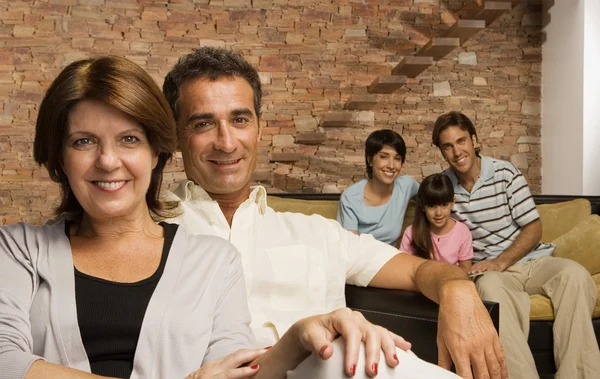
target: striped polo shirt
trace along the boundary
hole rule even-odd
[[[522,227],[540,218],[525,178],[513,164],[481,155],[481,169],[479,177],[470,193],[461,186],[452,166],[443,172],[453,181],[456,202],[452,212],[452,217],[468,226],[472,234],[473,239],[474,261],[496,257],[513,244],[520,232]],[[521,263],[541,257],[551,255],[555,247],[551,244],[545,244],[540,242],[534,249],[516,263]]]

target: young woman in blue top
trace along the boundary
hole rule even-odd
[[[408,202],[417,193],[419,185],[411,176],[400,174],[406,155],[406,148],[404,140],[397,132],[387,129],[382,129],[374,132],[369,135],[365,143],[365,156],[368,179],[361,180],[345,190],[340,199],[337,218],[338,222],[345,228],[357,234],[372,234],[374,238],[391,245],[395,245],[400,236],[401,229]]]

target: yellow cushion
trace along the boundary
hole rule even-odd
[[[571,259],[583,265],[592,275],[600,273],[600,216],[594,214],[588,216],[569,231],[552,241],[556,246],[553,256]]]
[[[579,222],[587,216],[591,214],[591,207],[590,202],[586,199],[576,199],[574,200],[551,204],[541,204],[536,207],[539,213],[542,224],[542,241],[549,242],[553,240],[570,230]]]
[[[551,301],[547,296],[539,294],[530,296],[530,320],[553,320],[554,318],[553,309]]]
[[[571,259],[583,265],[592,275],[598,289],[598,296],[592,318],[600,317],[600,216],[594,214],[586,217],[571,229],[553,241],[556,246],[553,256]],[[530,320],[553,320],[554,317],[552,305],[550,299],[543,295],[530,295],[531,304],[530,309],[531,309]]]
[[[554,318],[553,309],[551,301],[548,297],[544,295],[537,294],[530,296],[530,320],[553,320]],[[596,284],[598,292],[598,296],[592,316],[592,318],[596,318],[600,317],[600,274],[594,274],[592,278]]]
[[[306,214],[306,215],[319,214],[325,218],[336,219],[337,217],[338,200],[306,200],[287,198],[282,198],[275,196],[268,196],[267,200],[267,204],[276,211],[281,212],[292,212]]]

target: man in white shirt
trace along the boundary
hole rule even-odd
[[[449,369],[453,361],[459,375],[465,378],[480,377],[507,378],[504,354],[489,315],[479,297],[474,285],[460,269],[446,263],[423,260],[397,250],[366,235],[357,236],[345,230],[335,221],[316,216],[276,212],[267,206],[265,188],[249,186],[256,163],[260,131],[261,86],[257,71],[240,56],[227,50],[209,47],[199,49],[181,58],[165,79],[163,90],[172,108],[178,125],[179,143],[188,180],[181,183],[175,192],[177,199],[181,200],[183,213],[177,221],[192,233],[216,235],[231,241],[241,251],[254,330],[259,342],[267,345],[274,344],[292,323],[303,317],[326,312],[345,306],[344,283],[359,285],[420,291],[440,305],[438,332],[439,365]],[[377,366],[367,362],[367,372],[372,375],[377,373]]]

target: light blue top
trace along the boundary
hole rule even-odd
[[[365,179],[358,182],[347,188],[341,196],[338,209],[337,220],[345,229],[358,231],[359,234],[371,234],[378,240],[389,244],[394,245],[399,238],[405,214],[409,200],[417,194],[419,185],[411,176],[406,175],[398,176],[395,180],[392,195],[388,202],[379,206],[368,206],[364,204],[364,189],[369,180]]]

